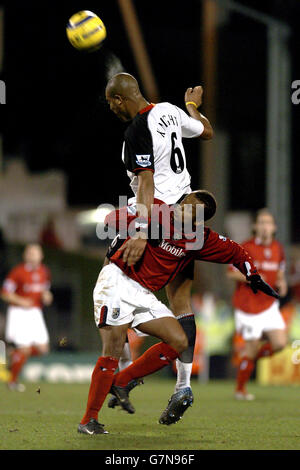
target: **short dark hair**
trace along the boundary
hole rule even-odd
[[[206,190],[199,190],[194,192],[195,195],[199,201],[200,202],[205,205],[204,206],[204,220],[206,221],[212,218],[215,214],[217,206],[217,203],[215,198],[213,194]]]

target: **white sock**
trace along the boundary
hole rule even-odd
[[[118,366],[120,371],[131,365],[133,361],[132,360],[131,354],[130,347],[128,342],[126,342],[123,350],[122,355],[119,360]]]
[[[190,387],[190,381],[192,369],[192,363],[185,363],[181,362],[177,357],[176,361],[177,373],[177,380],[175,388],[175,392],[187,387]]]

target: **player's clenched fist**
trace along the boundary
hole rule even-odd
[[[185,95],[185,103],[189,102],[193,102],[199,107],[202,103],[203,87],[201,86],[197,86],[193,88],[191,88],[191,87],[186,90]]]
[[[278,293],[268,284],[263,280],[261,276],[257,274],[256,274],[251,275],[246,277],[249,282],[250,282],[250,286],[252,290],[255,294],[259,291],[261,291],[268,295],[277,299],[280,297]]]

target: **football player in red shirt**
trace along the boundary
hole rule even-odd
[[[252,289],[260,290],[277,298],[278,294],[262,280],[248,253],[238,244],[205,227],[203,243],[195,236],[191,239],[176,231],[172,222],[169,237],[158,240],[148,240],[141,262],[129,266],[122,258],[127,242],[118,235],[113,241],[107,255],[109,263],[104,266],[99,275],[94,291],[94,312],[96,325],[99,329],[103,350],[102,355],[98,360],[92,375],[86,411],[78,427],[78,432],[88,434],[100,434],[107,433],[98,421],[98,414],[109,391],[117,397],[123,409],[130,413],[136,412],[128,399],[128,384],[132,381],[150,374],[160,369],[175,359],[188,348],[188,338],[181,325],[170,310],[152,294],[160,289],[173,279],[182,270],[195,259],[220,263],[232,263],[245,275]],[[162,340],[150,348],[129,366],[114,375],[125,343],[128,328],[136,328],[143,333],[154,336]],[[216,209],[214,197],[206,191],[196,191],[185,197],[174,213],[173,221],[184,216],[196,225],[196,207],[200,204],[204,204],[204,219],[207,220],[213,216]],[[187,404],[182,403],[183,409],[174,411],[181,416]]]
[[[39,244],[30,244],[25,247],[24,254],[24,262],[18,265],[9,272],[4,282],[1,293],[1,298],[9,304],[7,314],[5,337],[7,343],[14,346],[10,356],[10,364],[11,378],[8,386],[10,390],[24,391],[25,387],[17,381],[22,368],[29,357],[48,353],[49,349],[49,337],[41,309],[43,305],[49,306],[52,302],[52,294],[50,291],[50,273],[47,267],[42,263],[43,253]]]
[[[245,347],[238,368],[235,398],[241,400],[251,400],[255,397],[246,391],[246,387],[257,360],[261,357],[269,356],[285,347],[287,342],[286,327],[279,309],[279,301],[271,297],[266,296],[261,292],[255,294],[251,291],[244,275],[231,266],[228,270],[228,277],[237,283],[233,298],[235,313],[236,332],[242,335],[245,341]],[[287,292],[287,283],[285,277],[285,259],[283,247],[274,237],[276,226],[274,218],[268,209],[261,209],[256,216],[254,227],[255,236],[242,244],[252,258],[262,277],[272,288],[277,290],[280,296],[285,296]],[[262,344],[264,340],[268,341]]]

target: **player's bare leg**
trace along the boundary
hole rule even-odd
[[[43,344],[38,344],[31,346],[31,356],[34,356],[45,355],[49,353],[49,344],[47,343]]]
[[[277,330],[272,330],[264,333],[264,335],[267,339],[268,343],[265,343],[270,345],[270,352],[269,354],[265,354],[264,356],[268,355],[269,356],[284,349],[287,344],[287,333],[286,329],[275,329]]]
[[[193,401],[193,396],[190,383],[196,334],[196,328],[195,321],[190,302],[191,296],[192,280],[191,278],[193,273],[184,272],[177,275],[175,279],[168,285],[166,289],[171,309],[175,315],[185,332],[188,338],[188,348],[176,359],[177,375],[177,380],[174,392],[170,399],[166,408],[161,415],[159,422],[167,425],[175,423],[181,418],[188,407],[192,405]]]

